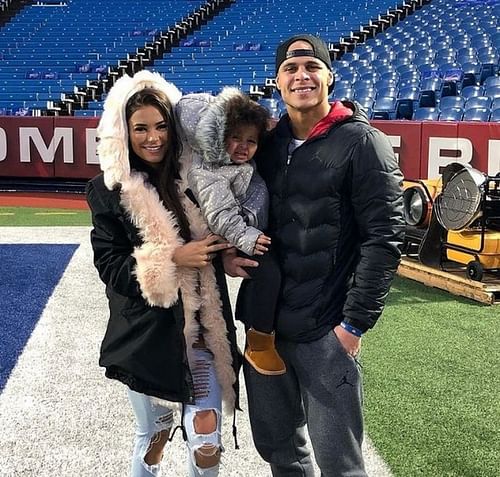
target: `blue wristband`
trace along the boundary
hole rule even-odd
[[[362,335],[362,331],[357,328],[344,321],[343,320],[340,324],[341,327],[350,333],[358,337],[361,337]]]

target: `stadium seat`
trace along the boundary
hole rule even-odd
[[[484,90],[482,86],[467,86],[462,89],[461,94],[464,98],[469,98],[475,96],[482,96]]]
[[[367,111],[372,109],[374,101],[373,97],[359,97],[361,98],[356,98],[356,101]]]
[[[493,110],[492,109],[490,116],[489,121],[494,122],[500,122],[500,108],[498,108]]]
[[[486,78],[483,84],[484,87],[487,88],[493,86],[500,86],[500,76],[491,76],[487,78]]]
[[[424,121],[429,120],[433,121],[437,121],[438,119],[439,114],[437,109],[435,108],[424,107],[420,107],[415,110],[415,111],[413,119],[415,120]]]
[[[433,90],[423,90],[420,94],[419,103],[419,107],[430,108],[434,108],[436,105],[436,92]]]
[[[489,109],[491,105],[492,101],[490,97],[486,96],[474,96],[469,98],[468,98],[465,103],[465,110],[479,108],[484,108]]]
[[[465,110],[462,120],[465,121],[479,121],[484,122],[488,121],[490,116],[490,112],[489,108],[474,108],[476,109],[471,109]]]
[[[385,88],[377,89],[377,98],[396,98],[398,95],[398,87],[396,86],[391,86]]]
[[[377,90],[390,87],[396,87],[398,82],[397,78],[387,78],[385,79],[378,79],[374,84],[374,86]]]
[[[335,89],[342,89],[351,88],[353,83],[353,81],[344,79],[340,79],[342,80],[337,80],[335,83]]]
[[[500,96],[500,84],[493,84],[495,85],[491,85],[484,88],[484,94],[485,96],[489,96],[491,98],[499,98]]]
[[[400,76],[398,72],[394,70],[392,71],[387,71],[381,74],[379,81],[382,80],[399,80]]]
[[[396,119],[402,119],[411,120],[414,113],[414,109],[416,101],[412,99],[408,98],[402,99],[402,98],[397,100],[396,113]]]
[[[496,98],[495,97],[492,101],[491,108],[492,111],[498,109],[500,109],[500,97]]]
[[[419,100],[419,88],[416,86],[410,86],[402,88],[399,89],[398,98],[403,99]]]
[[[377,98],[373,106],[372,119],[382,119],[386,120],[394,118],[396,109],[396,99],[393,97],[380,97],[382,98]]]
[[[351,88],[345,88],[343,89],[339,88],[335,88],[332,94],[332,98],[336,100],[342,100],[353,99],[354,95],[354,93]]]
[[[427,79],[422,79],[420,83],[420,87],[422,91],[426,91],[428,90],[432,91],[436,91],[440,90],[442,85],[442,81],[440,78],[436,77],[432,77]]]
[[[439,104],[439,108],[441,111],[446,109],[455,108],[463,108],[465,103],[465,101],[463,97],[459,96],[444,96],[446,97],[441,97]]]
[[[463,78],[463,71],[459,68],[454,68],[450,69],[446,69],[443,74],[443,81],[441,89],[441,96],[453,96],[457,95],[460,86]]]
[[[498,73],[498,60],[496,59],[492,59],[492,62],[489,63],[483,62],[481,68],[480,79],[480,83],[484,85],[484,81],[489,77],[494,76]]]
[[[446,108],[441,110],[439,114],[439,120],[442,121],[461,121],[463,114],[463,109],[459,107],[449,107],[451,108]]]

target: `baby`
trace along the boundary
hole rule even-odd
[[[205,94],[185,95],[177,104],[177,114],[184,131],[195,152],[188,176],[189,186],[205,217],[212,232],[224,238],[244,254],[260,262],[258,267],[246,270],[252,279],[244,282],[252,299],[253,317],[237,316],[248,328],[245,358],[259,372],[268,376],[286,373],[285,365],[275,348],[273,331],[275,310],[281,282],[279,267],[269,250],[271,239],[263,232],[267,227],[269,197],[263,180],[257,173],[253,159],[261,137],[266,131],[269,115],[266,110],[237,89],[228,87],[215,97]]]

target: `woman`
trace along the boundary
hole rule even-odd
[[[225,403],[227,411],[232,412],[237,404],[237,371],[239,357],[224,276],[218,252],[230,246],[209,232],[199,210],[186,194],[187,182],[185,178],[190,162],[190,148],[183,146],[175,125],[173,109],[182,94],[156,73],[141,71],[132,78],[125,76],[119,79],[108,95],[98,130],[99,141],[98,149],[102,173],[88,183],[87,196],[92,213],[93,228],[91,235],[95,265],[106,288],[110,311],[110,319],[101,348],[100,365],[106,368],[106,376],[126,384],[137,423],[136,438],[132,466],[132,477],[159,476],[161,457],[175,420],[174,411],[180,407],[185,438],[189,449],[189,476],[217,476],[221,450],[221,400]]]

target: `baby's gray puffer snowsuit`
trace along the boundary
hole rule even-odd
[[[234,164],[225,149],[226,111],[227,101],[237,95],[244,95],[238,88],[226,87],[215,97],[205,93],[184,95],[176,105],[176,112],[183,132],[194,151],[192,164],[188,174],[188,184],[200,206],[212,232],[221,236],[237,248],[249,255],[253,255],[257,238],[267,227],[269,200],[268,194],[264,181],[258,174],[253,160],[243,164]]]

